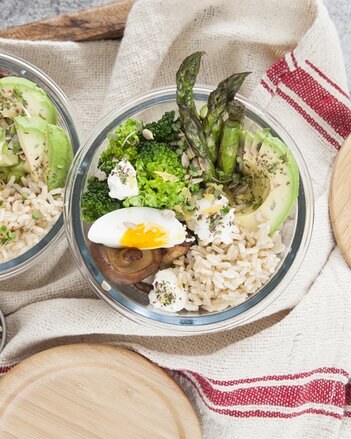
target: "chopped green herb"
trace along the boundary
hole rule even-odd
[[[43,216],[40,212],[36,212],[32,214],[32,218],[35,220],[37,220],[43,218]]]
[[[230,211],[230,210],[229,206],[227,206],[223,207],[220,211],[221,215],[223,216],[227,215]]]
[[[16,233],[12,232],[5,226],[1,226],[0,229],[0,234],[1,242],[4,246],[5,245],[14,240],[15,238],[16,240]]]
[[[267,169],[269,173],[273,173],[277,170],[278,164],[276,163],[272,163]]]
[[[262,201],[263,201],[261,196],[257,196],[253,195],[252,198],[252,206],[255,208],[259,207],[262,203]]]

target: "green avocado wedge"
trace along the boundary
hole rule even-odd
[[[39,117],[18,116],[14,120],[19,142],[27,160],[29,171],[34,181],[38,181],[42,179],[43,175],[42,159],[43,157],[45,147],[47,126],[48,125],[46,121]]]
[[[8,147],[5,136],[6,135],[5,130],[4,128],[0,127],[0,168],[5,167],[9,167],[17,165],[19,161],[18,155],[13,153],[13,151],[9,150]]]
[[[248,190],[244,196],[247,207],[236,214],[236,219],[239,225],[251,231],[257,230],[259,223],[266,220],[271,223],[270,235],[279,229],[289,215],[297,199],[299,190],[299,173],[297,164],[292,154],[286,145],[279,139],[264,130],[258,132],[254,135],[243,132],[240,166],[242,173],[248,176]]]
[[[43,157],[44,177],[49,189],[50,190],[66,186],[65,182],[68,171],[73,158],[73,152],[71,143],[67,135],[63,129],[55,125],[48,124],[47,128],[45,148]]]
[[[21,178],[27,174],[29,173],[28,165],[27,161],[21,161],[16,165],[8,167],[0,167],[0,180],[7,182],[9,181],[11,177],[15,177],[15,181],[20,184],[21,182]]]
[[[19,161],[18,155],[14,154],[10,151],[4,148],[3,149],[3,150],[0,149],[0,168],[3,167],[9,167],[17,165]]]
[[[41,118],[52,124],[56,124],[57,120],[57,112],[55,106],[45,92],[34,83],[24,78],[8,76],[0,79],[0,89],[7,91],[12,90],[18,98],[29,114],[29,115]]]

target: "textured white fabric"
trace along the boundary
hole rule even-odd
[[[15,53],[42,68],[64,89],[78,112],[84,133],[88,133],[101,117],[133,95],[154,87],[174,83],[174,74],[181,60],[194,50],[207,51],[199,78],[199,83],[214,84],[235,71],[252,70],[242,92],[270,112],[290,133],[302,151],[311,174],[315,198],[315,225],[311,245],[303,265],[289,287],[255,322],[223,333],[200,336],[160,338],[157,330],[138,325],[120,316],[94,296],[77,270],[63,241],[47,259],[25,274],[0,284],[0,308],[7,314],[8,334],[7,346],[0,356],[0,367],[5,368],[36,352],[55,345],[85,341],[100,341],[120,344],[135,350],[168,369],[188,394],[200,415],[204,437],[209,439],[242,437],[247,438],[351,438],[350,410],[346,407],[345,387],[351,373],[351,324],[347,314],[351,311],[351,274],[334,244],[328,214],[328,186],[333,159],[351,121],[350,103],[345,93],[346,81],[341,52],[335,30],[322,3],[316,0],[266,0],[258,1],[194,0],[138,0],[132,9],[121,45],[115,42],[83,43],[29,43],[0,40],[1,49]],[[276,399],[268,386],[276,387],[283,384]],[[227,383],[207,382],[205,377]],[[230,387],[233,380],[246,380]],[[247,391],[254,386],[255,398]],[[306,82],[307,90],[300,89]],[[228,395],[229,388],[234,396]]]

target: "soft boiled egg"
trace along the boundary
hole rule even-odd
[[[186,229],[175,217],[175,213],[170,210],[162,210],[146,207],[130,207],[113,211],[101,217],[93,223],[88,233],[88,238],[90,241],[114,248],[129,247],[134,247],[140,249],[168,248],[184,242],[186,238]]]

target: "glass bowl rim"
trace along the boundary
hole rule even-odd
[[[2,331],[0,341],[0,354],[3,349],[5,345],[7,332],[6,326],[6,322],[5,317],[2,311],[0,309],[0,324],[2,328]]]
[[[314,212],[313,194],[310,176],[301,152],[292,138],[276,120],[258,105],[238,94],[237,99],[242,102],[253,114],[270,127],[273,132],[285,142],[292,151],[298,163],[300,174],[300,193],[298,202],[303,203],[299,209],[303,209],[303,226],[297,248],[291,264],[283,274],[282,279],[277,279],[277,275],[284,267],[290,253],[290,250],[286,256],[280,268],[262,288],[242,304],[223,311],[193,317],[189,315],[167,315],[152,311],[142,305],[136,304],[130,299],[126,298],[117,288],[109,291],[103,291],[101,285],[103,280],[108,281],[95,266],[96,276],[87,268],[86,257],[93,261],[86,246],[82,249],[77,241],[76,228],[77,216],[74,212],[75,203],[71,201],[74,193],[80,202],[80,187],[76,188],[77,178],[84,179],[86,169],[91,165],[91,158],[87,165],[81,166],[89,153],[94,156],[95,150],[103,142],[102,133],[106,134],[110,129],[140,111],[167,102],[174,101],[176,88],[172,85],[151,90],[147,93],[139,94],[104,117],[94,129],[88,138],[80,148],[70,169],[65,190],[64,217],[65,230],[72,253],[83,276],[87,278],[96,294],[123,315],[137,322],[155,326],[162,330],[166,329],[185,334],[218,331],[241,324],[261,311],[280,295],[295,275],[304,258],[311,238]],[[199,85],[194,88],[194,96],[196,100],[202,94],[207,96],[215,88],[204,85]],[[207,322],[209,316],[226,316],[241,307],[246,308],[242,313],[223,318],[218,321]],[[278,280],[277,284],[257,302],[259,295],[274,279]],[[299,233],[296,227],[293,238],[293,243]],[[135,305],[130,307],[125,305],[128,302]],[[199,319],[204,322],[194,324]],[[307,193],[308,203],[305,202]],[[283,279],[285,285],[281,287]],[[149,317],[154,314],[155,319]],[[247,308],[248,302],[252,305]],[[112,296],[112,291],[117,298]]]
[[[59,100],[60,104],[67,112],[64,117],[66,122],[70,129],[70,134],[73,140],[73,148],[76,153],[79,148],[81,134],[79,126],[79,120],[75,111],[66,95],[60,87],[43,71],[31,63],[17,56],[5,51],[0,51],[0,61],[5,61],[12,64],[18,68],[22,68],[43,83],[50,92],[50,97],[56,108]],[[59,218],[46,235],[41,238],[39,242],[22,254],[10,260],[0,264],[0,281],[8,279],[28,269],[38,262],[52,249],[60,242],[64,235],[63,218],[62,211]],[[55,99],[51,96],[55,96]]]

